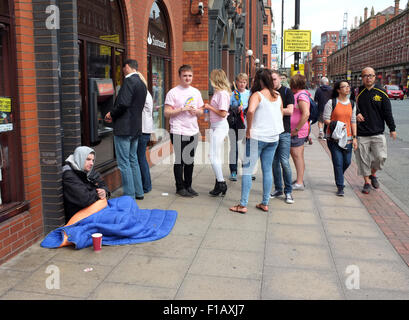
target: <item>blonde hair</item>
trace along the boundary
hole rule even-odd
[[[210,80],[211,84],[216,91],[221,90],[225,90],[230,93],[231,93],[231,85],[223,69],[213,69],[210,75]]]
[[[248,77],[246,73],[241,73],[237,74],[237,75],[235,79],[236,81],[240,81],[244,80],[248,81]]]
[[[137,74],[145,85],[147,87],[148,87],[147,82],[143,75],[138,71],[136,71]]]

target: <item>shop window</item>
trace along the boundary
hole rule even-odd
[[[165,94],[170,88],[171,83],[170,72],[170,63],[171,65],[169,34],[166,10],[159,1],[155,1],[151,7],[147,39],[148,49],[148,88],[153,98],[153,115],[155,132],[152,136],[151,140],[151,145],[164,140],[167,136],[162,129],[168,129],[164,115],[164,106]]]
[[[122,67],[125,51],[124,30],[120,0],[103,1],[83,0],[78,2],[78,30],[80,42],[80,55],[79,59],[80,73],[80,82],[82,98],[81,117],[82,144],[90,146],[95,149],[97,155],[95,165],[100,171],[105,171],[115,166],[115,157],[112,124],[105,123],[104,118],[106,113],[111,109],[123,80]]]
[[[16,97],[16,85],[15,72],[12,71],[15,65],[15,57],[11,48],[12,33],[10,27],[9,9],[7,1],[0,0],[0,222],[1,222],[29,208],[24,201],[24,197],[22,175],[21,142],[19,133],[18,112],[18,103]]]

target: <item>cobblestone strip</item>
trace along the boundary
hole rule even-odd
[[[392,245],[409,267],[409,213],[404,212],[382,189],[382,185],[378,190],[372,189],[369,195],[364,194],[361,192],[363,185],[363,178],[357,175],[357,168],[356,164],[353,160],[351,164],[345,173],[345,177],[355,193],[365,206],[371,216],[380,228]],[[326,140],[318,140],[328,155],[331,157]],[[318,130],[317,126],[313,126],[312,131],[317,138],[318,136]]]

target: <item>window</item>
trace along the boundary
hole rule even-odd
[[[10,15],[9,4],[7,0],[0,0],[0,111],[2,115],[0,119],[0,222],[1,222],[27,209],[27,204],[23,202],[24,198],[22,174],[21,143],[19,133],[19,124],[16,120],[18,117],[18,107],[16,96],[16,72],[11,72],[15,66],[15,53],[11,50],[12,32],[10,24],[11,20]]]
[[[78,4],[78,29],[80,44],[79,64],[80,68],[80,88],[82,96],[81,124],[82,144],[92,146],[98,155],[96,159],[95,166],[102,172],[115,166],[115,160],[112,124],[108,124],[103,121],[105,115],[112,106],[123,80],[122,67],[125,50],[125,37],[120,0],[101,1],[89,0],[80,0]]]
[[[263,35],[263,45],[268,45],[268,35]]]

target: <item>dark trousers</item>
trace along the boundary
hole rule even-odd
[[[174,175],[176,183],[176,187],[177,191],[182,190],[180,189],[191,187],[192,183],[192,178],[194,165],[194,161],[195,151],[197,147],[198,143],[198,133],[194,136],[188,136],[172,134],[170,136],[174,151],[175,156],[174,171]]]
[[[328,139],[327,141],[328,147],[331,153],[334,172],[335,182],[338,188],[344,188],[344,173],[351,164],[352,150],[352,143],[347,144],[345,149],[339,147],[338,143],[332,140]]]
[[[233,172],[237,173],[238,152],[238,141],[242,141],[242,140],[245,135],[245,129],[229,128],[229,139],[230,143],[229,160],[229,164],[230,172],[233,173]]]
[[[137,151],[138,159],[141,175],[144,193],[146,193],[152,190],[150,171],[149,165],[146,158],[146,154],[147,144],[149,143],[150,139],[150,134],[147,134],[143,133],[139,138]]]

